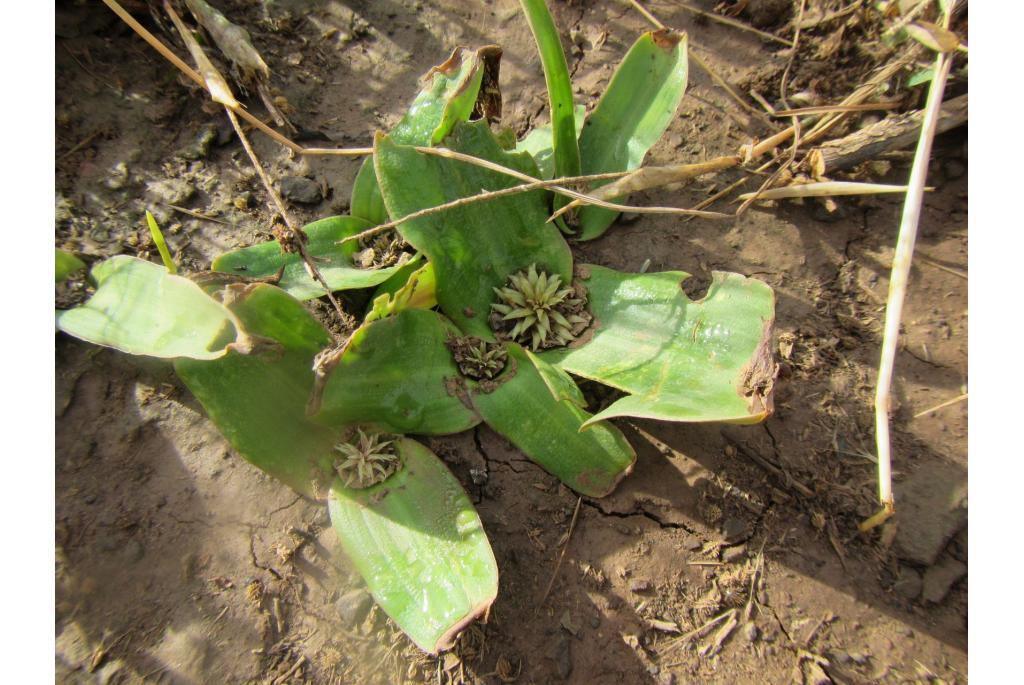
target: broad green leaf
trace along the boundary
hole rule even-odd
[[[627,274],[588,264],[581,269],[588,292],[590,309],[596,322],[592,340],[574,349],[558,349],[540,354],[545,360],[575,375],[591,379],[630,393],[594,417],[594,421],[620,415],[690,422],[725,421],[746,423],[760,421],[771,412],[771,390],[776,368],[772,358],[771,338],[774,315],[774,293],[765,283],[735,274],[716,272],[706,296],[698,301],[689,300],[680,285],[689,275],[681,272]]]
[[[528,152],[533,158],[540,172],[540,177],[546,180],[554,178],[554,163],[552,129],[550,124],[545,124],[531,130],[515,147],[516,152]],[[581,133],[586,114],[585,106],[581,104],[574,107],[575,134],[577,139]]]
[[[246,460],[305,495],[318,496],[313,480],[323,480],[325,490],[333,478],[324,476],[332,471],[333,447],[338,441],[337,430],[315,424],[307,419],[305,410],[314,381],[312,368],[314,357],[331,342],[330,336],[298,301],[274,286],[260,284],[242,289],[243,294],[230,303],[230,307],[250,335],[275,341],[276,345],[264,343],[247,355],[232,351],[222,358],[210,361],[180,359],[175,362],[175,370],[223,435]]]
[[[495,46],[488,46],[474,51],[457,47],[448,60],[430,70],[423,78],[429,82],[412,102],[406,114],[390,133],[393,140],[401,144],[427,146],[436,144],[450,132],[456,122],[468,120],[474,109],[489,62],[495,70],[502,51]],[[350,205],[351,213],[376,225],[387,221],[388,215],[380,193],[372,158],[367,158],[360,169],[353,187]]]
[[[366,583],[376,602],[421,649],[432,654],[450,648],[461,629],[486,612],[498,594],[498,568],[480,519],[459,482],[433,453],[415,441],[403,437],[396,442],[404,466],[382,483],[362,490],[346,488],[336,481],[329,498],[330,518],[344,551]]]
[[[532,265],[560,275],[566,284],[571,281],[572,257],[568,245],[555,227],[546,223],[548,214],[545,191],[539,190],[468,204],[406,222],[398,227],[403,236],[433,264],[437,281],[437,298],[443,312],[464,332],[489,340],[495,339],[486,320],[495,297],[493,289],[504,285],[508,276]],[[459,161],[418,153],[412,147],[397,145],[387,136],[377,136],[374,156],[384,198],[391,216],[402,217],[416,211],[491,190],[507,188],[521,183],[509,176]],[[499,148],[485,121],[458,125],[444,143],[451,149],[493,161],[535,177],[538,171],[529,155],[508,153]]]
[[[64,250],[55,249],[55,282],[60,283],[67,279],[70,275],[78,271],[86,268],[86,264],[76,256]]]
[[[339,245],[338,241],[372,227],[367,221],[351,216],[335,216],[313,222],[303,228],[309,238],[308,249],[324,279],[334,291],[367,288],[383,283],[402,267],[396,266],[379,269],[364,269],[353,266],[353,255],[359,250],[355,241]],[[223,254],[213,261],[213,271],[254,278],[273,276],[284,266],[284,271],[279,286],[297,299],[306,300],[327,294],[323,287],[309,275],[300,254],[282,252],[278,241],[274,240]]]
[[[592,174],[632,170],[640,167],[647,152],[663,134],[674,117],[686,89],[688,71],[686,34],[665,29],[643,34],[634,44],[618,67],[608,87],[584,125],[579,141],[583,173]],[[604,233],[618,215],[614,211],[591,205],[579,208],[580,240],[594,239]]]
[[[186,357],[198,359],[213,359],[224,355],[228,344],[235,341],[237,333],[233,315],[189,279],[169,274],[165,267],[133,257],[120,255],[101,262],[92,269],[92,277],[97,285],[97,291],[83,306],[57,313],[57,328],[71,335],[96,344],[110,347],[129,353],[163,358]]]
[[[497,387],[490,392],[475,387],[470,394],[474,406],[490,427],[510,441],[531,459],[580,494],[593,497],[606,496],[630,472],[635,461],[635,452],[618,428],[607,422],[592,423],[586,431],[581,429],[592,417],[572,401],[556,399],[545,380],[556,376],[556,370],[547,368],[548,363],[513,343],[508,345],[509,360],[515,364],[514,369],[508,368],[497,380]]]
[[[538,47],[547,86],[551,121],[554,174],[558,176],[580,176],[581,162],[580,150],[577,140],[578,132],[575,122],[572,87],[561,40],[544,0],[520,0],[530,27]]]
[[[326,375],[311,406],[314,420],[327,425],[357,423],[374,425],[383,430],[396,433],[437,435],[457,433],[475,426],[480,420],[457,395],[453,381],[460,376],[451,354],[445,345],[448,336],[459,335],[458,329],[431,310],[407,309],[393,316],[365,324],[354,333],[342,352],[325,362]]]
[[[406,284],[392,294],[385,293],[375,297],[370,311],[364,320],[365,323],[394,315],[405,309],[431,309],[437,305],[436,294],[436,280],[434,276],[432,265],[428,263],[409,275]]]

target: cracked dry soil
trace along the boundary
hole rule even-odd
[[[961,393],[967,374],[966,281],[941,266],[966,269],[966,130],[938,139],[919,244],[904,321],[904,347],[898,358],[894,430],[899,516],[878,533],[861,537],[855,524],[874,510],[871,388],[900,205],[889,197],[842,201],[835,215],[809,204],[754,208],[729,224],[627,216],[600,240],[574,246],[579,260],[621,269],[682,270],[695,274],[684,286],[695,297],[716,268],[759,277],[777,291],[776,351],[783,365],[773,418],[753,427],[618,422],[638,451],[636,471],[608,498],[583,501],[561,568],[545,599],[578,498],[487,428],[427,443],[452,469],[476,502],[501,569],[500,593],[487,623],[468,629],[451,655],[424,658],[377,611],[340,554],[323,507],[303,500],[235,456],[166,364],[97,349],[63,336],[56,337],[56,657],[58,683],[407,683],[967,682],[966,403],[915,418],[916,413]],[[56,243],[95,257],[147,252],[142,209],[153,207],[180,264],[204,269],[218,252],[269,238],[265,198],[225,120],[98,3],[57,2]],[[252,33],[303,135],[357,146],[397,120],[427,67],[444,59],[454,45],[501,44],[505,121],[519,131],[547,120],[543,81],[532,38],[513,1],[217,2]],[[570,27],[569,57],[579,97],[591,103],[644,23],[621,3],[550,2],[558,26]],[[695,70],[679,115],[647,159],[650,164],[680,163],[728,153],[754,133],[723,113],[732,106],[704,74]],[[650,3],[661,19],[699,39],[705,59],[734,83],[754,82],[786,59],[750,35],[695,19],[667,3]],[[294,159],[262,137],[254,141],[273,178],[306,177],[323,190],[319,203],[292,206],[300,222],[345,211],[358,160]],[[636,203],[691,206],[714,190],[702,183],[635,196]],[[907,166],[895,162],[886,182],[903,182]],[[220,224],[182,213],[167,204],[216,218]],[[682,638],[714,618],[707,632]]]

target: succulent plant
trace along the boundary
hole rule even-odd
[[[506,286],[493,289],[501,301],[492,304],[492,324],[499,336],[528,345],[535,351],[540,349],[566,345],[571,342],[589,325],[591,318],[586,309],[585,292],[580,288],[571,286],[562,288],[561,276],[537,270],[536,265],[532,263],[528,270],[511,275]],[[510,323],[512,327],[507,331],[502,329]]]
[[[399,459],[393,448],[394,436],[375,432],[365,433],[361,428],[357,430],[357,441],[340,443],[333,448],[344,457],[335,462],[335,468],[338,474],[345,479],[345,487],[363,489],[382,482],[399,468]],[[384,440],[385,436],[391,439]]]
[[[468,377],[479,380],[495,378],[506,366],[508,354],[504,344],[492,343],[471,336],[464,338],[453,338],[448,342],[448,346],[451,351],[461,373]]]

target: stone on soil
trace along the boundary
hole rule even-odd
[[[280,182],[280,190],[282,197],[291,201],[304,204],[318,204],[322,199],[322,191],[320,186],[315,182],[310,179],[303,177],[290,176],[288,177],[283,177]]]
[[[926,566],[933,565],[944,548],[967,522],[967,486],[966,473],[962,467],[944,462],[937,462],[920,468],[906,480],[895,485],[898,527],[894,542],[895,551],[900,558]]]
[[[952,557],[946,557],[937,564],[929,568],[925,573],[923,581],[923,598],[929,602],[938,603],[944,599],[954,584],[967,574],[967,565]]]

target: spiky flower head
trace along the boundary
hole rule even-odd
[[[534,350],[566,345],[572,341],[589,325],[591,318],[585,309],[586,301],[582,288],[562,287],[561,276],[537,270],[535,263],[526,270],[511,275],[506,286],[494,289],[500,301],[492,304],[491,322],[499,336],[530,346]],[[510,324],[512,329],[505,330]]]
[[[495,378],[505,367],[507,360],[507,351],[504,345],[500,343],[491,343],[471,336],[463,338],[454,338],[448,342],[448,346],[452,353],[461,373],[465,376],[479,380]]]
[[[364,433],[362,429],[357,429],[357,437],[355,441],[339,443],[334,449],[342,455],[333,463],[338,475],[345,479],[345,486],[356,489],[363,489],[382,482],[398,469],[400,462],[394,447],[395,436],[376,432]]]

